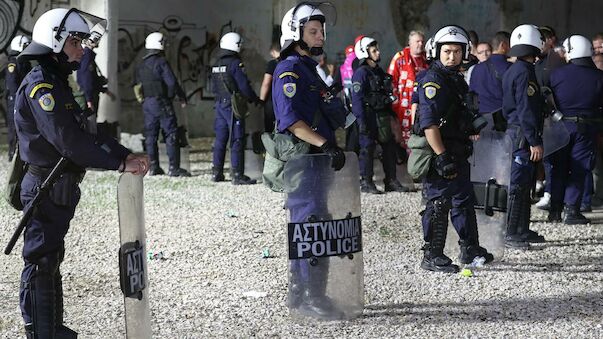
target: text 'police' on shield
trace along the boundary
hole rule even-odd
[[[313,222],[297,223],[288,223],[289,260],[317,257],[323,257],[345,255],[362,251],[362,241],[361,218],[361,216],[336,220],[326,220]]]

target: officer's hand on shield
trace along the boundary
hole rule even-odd
[[[327,141],[320,147],[321,151],[327,154],[331,157],[332,164],[331,165],[334,170],[337,171],[343,168],[345,164],[345,155],[343,149],[332,143]]]
[[[438,174],[443,177],[447,179],[451,179],[455,178],[458,174],[456,165],[453,159],[446,151],[436,156],[435,161],[435,168]]]
[[[543,157],[543,149],[542,145],[537,145],[539,146],[530,146],[530,159],[532,162],[536,162],[540,161]]]
[[[135,175],[145,175],[149,168],[149,157],[145,154],[136,154],[130,153],[127,157],[124,164],[123,172],[127,172],[131,173]]]

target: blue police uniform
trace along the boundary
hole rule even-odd
[[[424,76],[418,83],[418,97],[419,103],[415,125],[421,135],[427,127],[438,126],[446,152],[452,159],[456,166],[457,176],[452,179],[447,179],[442,176],[432,167],[423,182],[424,197],[428,200],[422,216],[422,221],[426,251],[424,260],[433,261],[435,266],[451,266],[451,261],[443,253],[446,237],[449,213],[453,225],[460,238],[461,252],[461,262],[471,262],[477,256],[488,256],[488,261],[492,260],[491,255],[479,246],[476,217],[474,209],[473,188],[470,179],[470,167],[467,160],[472,152],[472,143],[468,136],[478,133],[472,129],[471,119],[462,109],[463,98],[469,90],[459,70],[446,67],[438,60],[433,62]]]
[[[16,148],[16,134],[14,122],[14,109],[16,94],[22,80],[31,69],[31,64],[27,61],[18,61],[16,53],[9,56],[5,71],[5,78],[7,107],[6,118],[8,145],[8,156],[9,162],[12,157]]]
[[[15,105],[15,123],[17,128],[20,156],[28,165],[28,171],[23,178],[20,197],[24,206],[28,205],[34,197],[41,183],[61,157],[66,157],[72,162],[51,190],[48,196],[43,197],[31,220],[26,226],[24,236],[23,256],[25,264],[21,279],[20,304],[25,324],[34,322],[38,337],[48,337],[55,332],[51,329],[62,325],[62,287],[59,266],[63,259],[65,247],[64,239],[80,197],[79,184],[87,167],[117,170],[130,152],[113,139],[92,135],[81,128],[85,123],[81,108],[76,103],[67,79],[68,75],[72,71],[61,67],[52,57],[48,56],[39,60],[40,64],[33,69],[24,79],[17,93]]]
[[[226,154],[227,144],[230,138],[231,160],[231,168],[236,178],[233,183],[240,179],[244,183],[254,183],[244,176],[244,161],[245,123],[244,119],[237,119],[233,113],[231,103],[231,96],[234,91],[240,93],[244,96],[251,102],[259,102],[259,98],[252,88],[245,72],[243,64],[238,53],[228,50],[222,49],[219,57],[216,63],[212,68],[212,82],[214,93],[216,100],[215,105],[216,115],[214,123],[214,130],[216,134],[213,150],[213,160],[214,176],[221,176],[223,171],[225,155]]]
[[[573,59],[571,63],[554,70],[550,76],[550,84],[553,91],[557,107],[564,115],[563,122],[570,134],[569,144],[549,156],[552,164],[551,177],[551,211],[556,206],[565,203],[566,223],[587,223],[588,219],[579,214],[584,191],[589,188],[584,186],[586,180],[593,168],[595,157],[595,140],[603,120],[601,109],[603,105],[603,72],[597,69],[590,58]],[[581,59],[587,61],[579,65]]]
[[[352,110],[359,125],[359,161],[361,180],[361,187],[363,192],[380,193],[375,187],[373,181],[373,162],[376,145],[378,142],[382,149],[382,163],[385,176],[384,181],[386,191],[406,191],[400,184],[396,177],[396,144],[391,129],[391,119],[397,117],[391,108],[391,80],[387,82],[387,78],[392,79],[378,66],[372,67],[364,63],[354,73],[352,79]]]
[[[534,65],[519,58],[505,73],[503,77],[503,115],[507,122],[508,126],[506,133],[510,136],[513,143],[509,197],[507,231],[507,239],[509,243],[520,242],[541,242],[545,240],[535,232],[529,230],[530,216],[530,189],[535,179],[535,164],[530,159],[530,147],[543,146],[542,138],[543,116],[542,117],[543,101],[537,81],[534,69]]]
[[[291,52],[285,59],[279,62],[275,70],[272,85],[273,102],[276,120],[277,132],[292,135],[287,129],[299,121],[303,121],[317,133],[326,139],[328,143],[336,144],[335,129],[339,126],[331,126],[330,120],[324,117],[328,115],[345,117],[346,111],[341,101],[336,99],[330,100],[323,100],[322,94],[326,86],[317,74],[316,69],[317,62],[308,56],[302,56],[295,52]],[[290,211],[290,222],[305,222],[314,218],[330,220],[326,203],[330,185],[326,185],[334,173],[330,171],[319,171],[320,165],[316,169],[303,174],[300,186],[305,188],[287,195],[287,207]],[[290,272],[295,283],[308,288],[297,295],[290,297],[291,306],[296,307],[300,300],[302,293],[309,296],[318,295],[325,295],[326,283],[326,277],[328,273],[328,260],[318,260],[317,264],[313,266],[309,264],[308,260],[302,259],[291,262]],[[320,153],[319,147],[311,146],[310,153]]]
[[[95,60],[96,54],[90,47],[85,47],[83,56],[80,63],[80,67],[77,71],[77,82],[84,95],[86,102],[92,102],[94,107],[94,114],[98,110],[99,96],[100,92],[106,92],[106,87],[103,86],[105,81],[103,78],[98,72],[98,68]]]
[[[174,97],[178,96],[183,103],[187,99],[167,61],[159,50],[150,50],[148,54],[143,57],[143,61],[138,67],[136,73],[136,83],[141,83],[144,96],[143,103],[146,151],[150,159],[150,174],[162,174],[159,164],[159,159],[157,142],[160,128],[165,138],[166,149],[169,160],[169,174],[175,176],[191,176],[188,172],[180,168],[180,152],[177,137],[177,118],[172,103]]]
[[[502,81],[503,76],[506,71],[513,63],[508,62],[505,55],[499,54],[493,54],[485,61],[474,66],[471,76],[470,86],[470,90],[478,94],[479,100],[479,111],[483,114],[492,113],[501,110],[503,98]]]

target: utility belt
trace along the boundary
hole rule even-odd
[[[49,190],[48,193],[50,200],[55,204],[59,206],[74,206],[79,200],[80,195],[78,186],[84,178],[85,172],[79,168],[67,167],[66,171],[62,174]],[[53,168],[43,167],[30,164],[29,163],[28,170],[31,174],[44,180],[48,177]]]

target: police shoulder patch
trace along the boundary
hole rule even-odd
[[[9,73],[13,73],[15,71],[16,65],[14,63],[10,63],[7,65],[7,69]]]
[[[35,95],[37,91],[43,88],[52,89],[53,87],[53,85],[48,83],[40,83],[36,85],[35,85],[31,91],[29,95],[30,98],[34,98]]]
[[[428,86],[435,87],[436,89],[440,89],[441,87],[440,85],[434,82],[428,82],[422,85],[424,86],[421,87],[425,88],[430,87]]]
[[[38,101],[40,105],[43,110],[49,112],[53,111],[55,105],[55,101],[51,93],[50,92],[42,95],[38,100]]]
[[[290,98],[292,98],[296,93],[296,84],[294,83],[285,83],[283,86],[283,91],[286,96]]]
[[[536,93],[537,89],[537,85],[533,82],[531,80],[528,84],[527,92],[528,96],[532,96]]]
[[[431,99],[435,97],[437,93],[437,88],[433,86],[427,86],[429,87],[424,87],[425,91],[425,94],[428,99]]]
[[[279,75],[279,79],[281,79],[287,76],[290,76],[296,79],[299,79],[299,75],[298,75],[295,73],[290,71],[286,71]]]
[[[358,93],[361,89],[361,83],[359,82],[354,82],[352,85],[353,91],[354,93]]]

